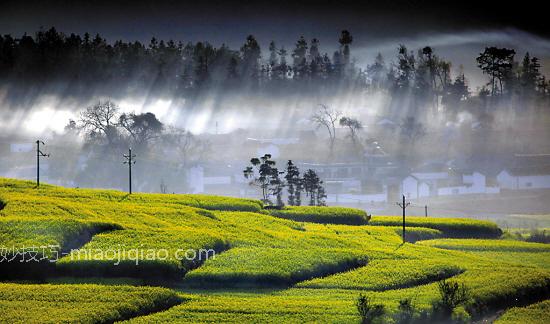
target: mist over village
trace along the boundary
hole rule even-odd
[[[8,2],[0,21],[0,248],[0,311],[0,321],[75,322],[304,322],[425,323],[548,323],[550,284],[550,234],[550,36],[541,19],[528,19],[525,8],[488,14],[484,3],[476,14],[458,5],[411,1],[388,4],[323,1],[224,3],[123,1],[71,4],[60,1]],[[33,292],[46,284],[51,300],[71,295],[80,305],[43,306],[51,315],[41,319]],[[79,303],[95,302],[100,295],[107,308],[88,308]],[[28,266],[30,248],[41,258]],[[126,305],[112,301],[114,297],[128,300]],[[12,303],[14,295],[26,305]]]

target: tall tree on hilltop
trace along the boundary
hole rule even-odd
[[[296,43],[295,48],[292,53],[293,61],[293,68],[295,75],[296,79],[301,79],[305,77],[307,73],[307,51],[308,47],[307,42],[303,36],[301,36]]]
[[[514,65],[514,60],[515,50],[506,48],[486,47],[484,51],[476,59],[479,68],[486,74],[490,76],[491,94],[492,96],[501,95],[504,93],[504,80],[510,76]]]
[[[378,53],[373,64],[367,66],[367,71],[366,69],[367,77],[370,82],[370,86],[375,89],[382,89],[386,84],[387,76],[386,78],[387,71],[384,59],[381,53]]]
[[[318,80],[322,77],[323,71],[323,60],[319,50],[320,43],[317,38],[313,38],[310,45],[308,57],[309,61],[309,71],[310,75],[313,80]]]
[[[409,90],[412,86],[415,74],[415,69],[416,61],[413,53],[409,53],[405,45],[400,45],[398,49],[398,57],[397,55],[398,62],[396,68],[396,72],[395,87],[398,92],[403,93]]]
[[[350,64],[351,60],[350,56],[350,46],[353,42],[353,38],[351,34],[348,30],[343,30],[340,35],[339,42],[341,49],[343,61],[342,63],[346,66]]]
[[[464,73],[460,73],[455,79],[453,83],[451,83],[445,87],[442,99],[442,102],[446,109],[449,118],[454,120],[457,114],[461,107],[461,103],[465,102],[469,98],[470,94],[466,79]]]
[[[286,50],[283,45],[277,52],[277,53],[279,57],[279,63],[274,70],[274,73],[277,79],[281,80],[285,80],[287,78],[287,74],[289,70],[289,67],[288,67],[286,58],[288,54],[287,50]]]
[[[249,35],[246,39],[245,44],[241,48],[241,52],[243,64],[243,71],[242,75],[252,80],[255,85],[259,78],[261,51],[260,47],[257,41],[253,35]]]
[[[278,53],[276,45],[274,41],[271,41],[269,45],[269,51],[270,55],[269,56],[269,65],[271,65],[273,67],[277,65],[278,63]]]
[[[520,69],[520,79],[521,93],[524,99],[528,99],[532,98],[535,93],[537,89],[537,84],[540,78],[540,65],[539,61],[537,57],[530,57],[530,54],[527,52],[524,57]]]

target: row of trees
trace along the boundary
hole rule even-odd
[[[151,112],[139,113],[123,113],[114,101],[102,101],[83,109],[78,119],[69,121],[65,128],[64,134],[56,136],[55,142],[62,143],[52,155],[60,160],[55,162],[56,168],[50,170],[50,177],[65,181],[73,181],[82,186],[122,187],[127,179],[120,168],[123,153],[131,146],[134,153],[138,155],[136,170],[149,176],[140,180],[143,187],[139,190],[153,190],[158,187],[158,180],[163,178],[164,192],[168,186],[175,191],[187,191],[187,170],[192,166],[207,159],[211,154],[211,146],[210,142],[184,129],[164,124]],[[83,144],[81,148],[79,139],[83,139]]]
[[[314,170],[309,169],[301,176],[299,168],[290,160],[287,162],[285,171],[281,171],[276,167],[276,163],[272,158],[270,154],[266,154],[259,158],[251,158],[251,165],[246,167],[243,173],[246,178],[251,180],[250,184],[259,187],[262,192],[262,201],[266,204],[273,205],[272,197],[276,200],[275,205],[280,207],[284,205],[283,198],[284,188],[287,187],[287,194],[288,204],[292,206],[300,206],[302,203],[302,192],[308,197],[310,206],[324,206],[326,195],[323,183]]]
[[[319,40],[300,37],[290,50],[272,41],[264,52],[254,36],[249,35],[239,49],[232,49],[225,45],[216,48],[207,42],[186,43],[153,39],[148,43],[117,41],[111,44],[100,36],[65,34],[52,29],[38,31],[34,36],[24,35],[18,39],[8,35],[0,36],[0,84],[17,81],[30,82],[68,82],[71,86],[66,93],[75,94],[103,95],[107,97],[123,96],[129,93],[142,93],[146,88],[150,96],[165,95],[201,100],[201,94],[213,91],[220,95],[247,92],[263,95],[322,94],[327,95],[349,93],[382,92],[390,98],[384,114],[400,118],[413,116],[418,120],[444,115],[446,120],[455,120],[460,112],[467,111],[484,120],[493,108],[506,107],[526,110],[530,107],[547,107],[550,100],[550,83],[541,72],[540,60],[527,52],[519,63],[514,49],[487,47],[477,57],[478,66],[488,77],[488,84],[474,94],[468,85],[468,80],[462,70],[452,74],[453,63],[444,59],[431,47],[427,46],[413,52],[404,45],[398,47],[394,58],[388,61],[379,53],[373,63],[362,69],[355,65],[352,55],[353,37],[349,31],[342,31],[338,40],[338,49],[330,55],[322,52]],[[343,120],[341,126],[356,128],[349,120]]]
[[[149,112],[139,114],[133,113],[122,113],[116,103],[108,100],[90,106],[81,111],[79,120],[70,120],[64,129],[68,135],[82,135],[88,145],[97,145],[118,150],[132,147],[143,152],[156,149],[164,150],[165,145],[182,152],[183,161],[187,161],[191,158],[204,158],[208,150],[208,143],[202,142],[191,133],[181,128],[163,124],[153,113]]]
[[[545,76],[541,74],[540,60],[526,53],[521,62],[517,62],[515,58],[516,53],[514,49],[491,47],[485,48],[476,59],[478,66],[489,78],[488,84],[480,89],[477,94],[473,94],[469,88],[468,81],[461,68],[454,78],[451,72],[452,63],[438,56],[430,46],[420,49],[416,54],[405,46],[400,44],[395,62],[389,65],[385,63],[382,56],[378,55],[374,63],[368,66],[366,71],[368,88],[372,90],[381,90],[390,94],[392,99],[392,106],[406,107],[408,112],[420,118],[428,115],[435,116],[438,112],[443,111],[449,119],[455,119],[458,112],[466,110],[481,110],[504,106],[508,103],[515,104],[514,108],[536,105],[545,106],[550,98],[550,84]]]
[[[235,86],[268,88],[294,81],[326,84],[332,82],[353,81],[360,77],[365,81],[363,72],[355,67],[352,61],[350,47],[354,39],[348,31],[342,31],[339,41],[339,50],[335,51],[331,57],[326,53],[321,53],[319,40],[314,38],[309,44],[304,37],[300,37],[295,44],[295,48],[290,51],[272,41],[269,45],[269,58],[263,61],[261,48],[254,36],[249,35],[239,50],[230,49],[226,44],[216,48],[207,42],[188,43],[151,39],[149,43],[116,41],[112,44],[98,34],[94,36],[86,33],[82,36],[72,33],[68,35],[51,28],[38,31],[34,37],[26,34],[19,38],[15,38],[10,35],[0,36],[0,80],[13,79],[41,81],[67,81],[85,86],[99,86],[110,82],[127,85],[131,89],[145,87],[154,91],[169,92],[174,95],[190,96],[198,89],[209,87],[225,87],[233,89]]]

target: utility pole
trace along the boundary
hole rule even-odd
[[[405,223],[406,209],[410,204],[410,202],[406,202],[406,200],[405,195],[402,195],[402,203],[398,202],[396,204],[402,208],[403,222],[403,243],[405,243]]]
[[[127,159],[122,163],[124,164],[128,164],[129,168],[129,194],[133,193],[132,192],[132,164],[135,164],[136,162],[136,161],[132,159],[136,157],[136,155],[133,155],[132,152],[131,148],[129,148],[129,152],[128,155],[123,154],[123,157]]]
[[[429,206],[425,205],[425,217],[428,217],[428,207]]]
[[[51,154],[46,154],[41,151],[40,148],[40,144],[44,145],[46,144],[42,141],[38,140],[36,142],[37,146],[36,150],[37,162],[37,179],[36,177],[37,188],[39,187],[40,183],[40,157],[49,157],[50,155]]]

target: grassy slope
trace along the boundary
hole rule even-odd
[[[408,216],[406,219],[406,226],[413,227],[425,227],[435,229],[441,231],[445,236],[449,237],[468,238],[497,238],[501,236],[502,232],[495,223],[487,221],[458,218],[442,218],[422,217]],[[402,226],[402,216],[377,216],[371,219],[369,225],[386,226]]]
[[[183,299],[170,290],[162,288],[142,287],[86,285],[52,285],[48,284],[36,285],[31,285],[0,283],[0,322],[5,321],[13,323],[42,323],[79,322],[83,323],[112,322],[167,309],[183,301]]]
[[[28,182],[0,179],[0,199],[7,204],[0,214],[0,244],[26,242],[42,243],[49,242],[64,244],[62,237],[78,236],[78,226],[94,226],[105,224],[120,229],[96,235],[85,247],[109,247],[114,244],[129,248],[139,246],[168,249],[210,247],[226,251],[194,270],[195,264],[181,264],[171,258],[168,275],[182,276],[189,269],[183,283],[192,287],[208,282],[214,286],[222,284],[223,290],[183,289],[179,295],[190,300],[167,311],[139,318],[135,321],[215,321],[329,321],[348,322],[357,320],[354,304],[359,288],[394,312],[400,298],[411,297],[419,308],[426,308],[437,295],[434,280],[451,275],[471,288],[475,301],[479,304],[504,303],[549,291],[550,275],[547,265],[535,262],[525,264],[504,260],[497,260],[469,251],[451,250],[417,244],[401,244],[399,228],[382,226],[357,226],[305,223],[299,223],[258,213],[260,205],[257,201],[190,195],[133,195],[129,197],[117,191],[70,189],[47,186],[37,190]],[[65,271],[74,271],[83,276],[100,273],[103,277],[127,272],[139,276],[141,269],[129,266],[115,268],[110,260],[95,260],[73,261],[67,258],[57,265]],[[442,232],[417,228],[417,232],[429,239],[446,232],[458,233],[466,228],[494,234],[496,226],[463,220],[423,219],[416,224],[434,228]],[[260,290],[248,289],[237,291],[226,288],[231,285],[239,287],[242,283],[279,284],[281,288]],[[33,231],[45,220],[59,223],[60,235],[55,231]],[[517,253],[534,260],[533,254],[545,254],[518,245]],[[11,231],[4,225],[19,221],[20,231]],[[166,263],[151,263],[148,270],[166,267]],[[93,269],[93,273],[86,273],[86,269]]]
[[[550,323],[550,299],[542,302],[527,306],[528,307],[515,307],[508,310],[497,320],[494,322],[497,324],[513,324],[517,323],[528,324],[541,324]]]

